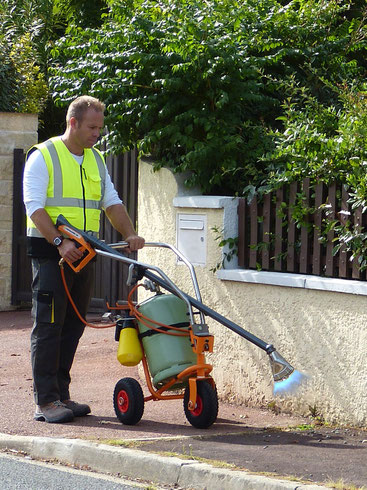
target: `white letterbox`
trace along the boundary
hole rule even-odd
[[[187,214],[177,213],[176,231],[177,249],[194,265],[206,265],[207,230],[207,215]],[[180,259],[177,263],[183,263]]]

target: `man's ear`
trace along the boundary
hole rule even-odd
[[[71,117],[69,121],[69,124],[72,129],[74,129],[78,127],[78,121],[75,117]]]

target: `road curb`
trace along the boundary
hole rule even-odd
[[[199,490],[234,490],[289,490],[327,490],[325,486],[301,484],[285,480],[279,480],[263,476],[250,474],[244,471],[217,468],[205,463],[192,460],[186,460],[175,457],[167,457],[128,448],[117,447],[76,439],[67,439],[43,437],[17,436],[4,434],[0,434],[0,449],[22,451],[36,459],[55,459],[64,463],[87,467],[99,472],[151,481],[157,484],[176,484],[181,487]]]

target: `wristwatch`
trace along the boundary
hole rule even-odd
[[[53,243],[56,247],[60,246],[64,239],[64,237],[60,235],[61,236],[58,236],[53,239]]]

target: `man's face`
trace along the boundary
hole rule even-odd
[[[95,145],[99,138],[104,125],[104,117],[103,113],[92,108],[89,108],[85,113],[82,121],[74,120],[73,129],[73,135],[75,143],[77,144],[82,148],[90,148]]]

